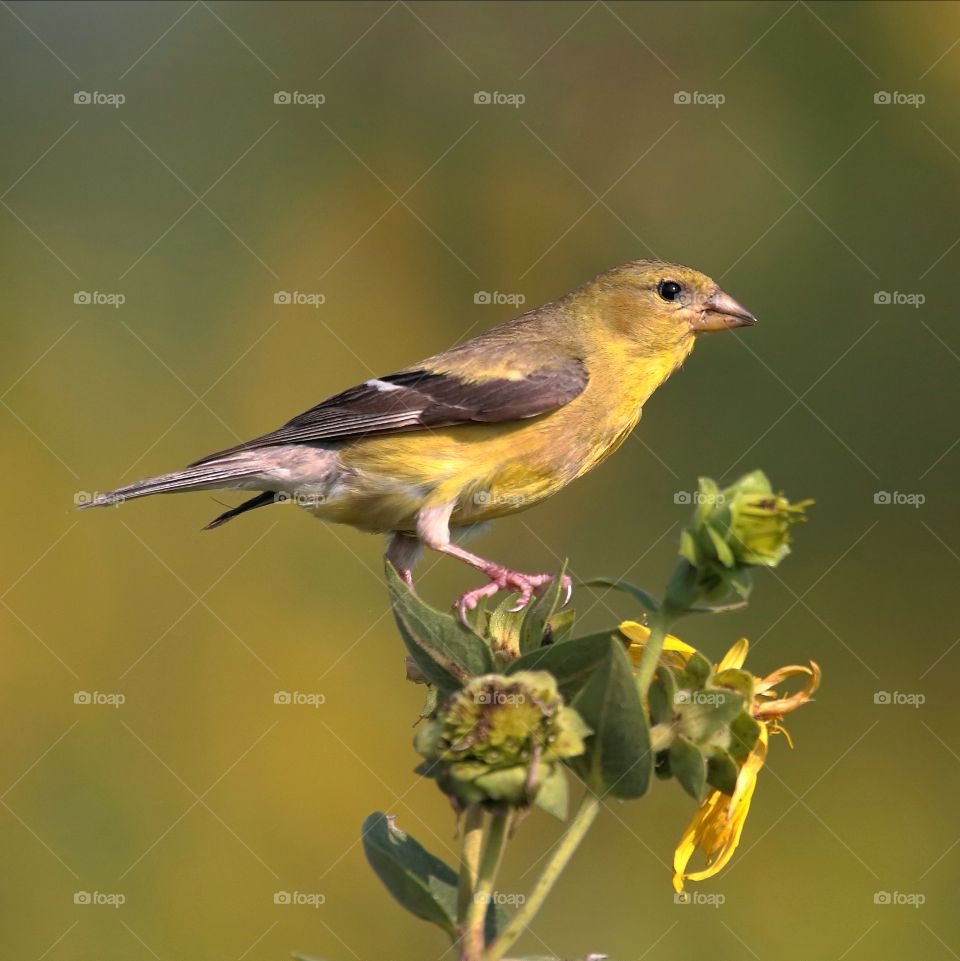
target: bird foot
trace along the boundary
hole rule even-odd
[[[515,613],[526,607],[534,596],[538,594],[557,577],[553,574],[525,574],[497,566],[492,566],[484,572],[491,578],[487,584],[464,593],[455,604],[461,621],[469,627],[467,614],[476,608],[481,600],[494,595],[502,590],[519,592],[520,596],[516,604],[510,610]],[[562,606],[568,604],[572,594],[572,582],[570,576],[564,575],[562,585],[566,593]]]

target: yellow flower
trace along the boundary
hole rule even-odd
[[[740,766],[733,795],[728,796],[716,790],[711,791],[684,831],[675,851],[673,884],[676,892],[682,892],[686,880],[701,881],[716,875],[729,861],[738,845],[756,786],[758,774],[766,759],[770,734],[782,733],[792,748],[790,736],[780,723],[783,717],[811,699],[819,684],[821,673],[818,665],[812,661],[809,666],[788,665],[762,678],[754,678],[754,697],[750,713],[760,724],[760,733],[756,745]],[[650,633],[645,626],[636,622],[624,622],[619,629],[630,641],[631,656],[636,662]],[[750,644],[744,637],[735,643],[716,667],[717,672],[743,668]],[[684,664],[696,650],[673,636],[668,636],[664,645],[664,663],[677,658]],[[773,688],[795,676],[806,676],[806,681],[801,691],[780,698]],[[705,867],[698,871],[687,871],[688,863],[699,848],[706,860]]]
[[[638,666],[643,649],[651,632],[649,628],[639,622],[627,621],[619,624],[619,631],[630,640],[628,653],[634,666]],[[666,663],[671,666],[682,666],[690,656],[697,652],[694,648],[669,633],[665,638],[660,662]]]
[[[686,880],[700,881],[715,875],[728,863],[739,843],[757,781],[757,776],[766,759],[768,739],[768,727],[762,723],[756,746],[740,768],[733,796],[727,796],[716,790],[712,790],[684,831],[674,853],[674,866],[673,885],[677,892],[682,892]],[[700,871],[688,872],[687,865],[698,847],[706,857],[706,867]]]

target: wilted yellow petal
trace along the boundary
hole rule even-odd
[[[779,734],[783,735],[792,750],[794,747],[794,743],[787,729],[780,724],[778,720],[765,722],[769,734]]]
[[[809,667],[793,665],[782,668],[768,676],[758,683],[758,691],[764,693],[788,678],[804,674],[808,679],[801,690],[789,696],[766,701],[754,706],[753,716],[759,720],[767,718],[778,718],[797,709],[812,698],[819,685],[821,677],[821,670],[816,662],[811,661]]]
[[[701,881],[716,875],[729,861],[738,846],[756,786],[758,773],[765,761],[768,743],[768,733],[765,725],[761,725],[760,737],[756,746],[741,768],[733,796],[729,798],[717,791],[712,791],[684,832],[675,852],[673,885],[676,891],[682,892],[685,880]],[[705,869],[688,873],[686,869],[690,859],[698,847],[708,860]]]

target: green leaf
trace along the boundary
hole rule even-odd
[[[437,686],[444,692],[459,689],[471,677],[493,672],[493,661],[491,652],[483,640],[467,628],[454,616],[436,611],[420,600],[400,578],[391,564],[386,562],[386,574],[395,620],[408,651],[428,682]]]
[[[517,656],[516,652],[520,650],[520,635],[526,611],[513,611],[509,609],[516,604],[519,595],[511,594],[501,603],[489,617],[486,635],[490,637],[495,648],[511,652],[513,657]]]
[[[651,613],[657,613],[660,609],[660,602],[655,596],[643,589],[621,579],[605,578],[601,577],[592,579],[584,582],[584,586],[591,587],[605,587],[621,591],[630,595]]]
[[[456,920],[458,875],[452,868],[425,850],[419,843],[396,827],[393,820],[379,811],[367,817],[362,829],[363,846],[369,863],[387,889],[402,906],[416,916],[439,926],[455,941],[458,936]]]
[[[687,793],[691,795],[696,801],[701,801],[703,797],[707,772],[707,763],[699,748],[684,737],[677,737],[673,742],[669,750],[669,759],[671,772]]]
[[[562,765],[555,764],[552,771],[541,785],[536,795],[534,803],[547,813],[563,821],[568,817],[569,787],[566,773]]]
[[[539,649],[542,645],[547,624],[557,609],[565,593],[562,585],[566,570],[565,562],[559,573],[549,584],[546,590],[529,605],[525,612],[520,630],[519,648],[521,655]]]
[[[736,784],[738,773],[738,768],[732,757],[727,752],[720,749],[714,749],[707,761],[707,782],[714,788],[729,796],[733,794]]]
[[[622,643],[618,638],[608,638],[608,657],[596,668],[572,704],[594,733],[586,739],[586,750],[583,755],[572,760],[571,764],[595,793],[625,799],[641,797],[648,788],[653,762],[647,721],[632,669]],[[554,650],[568,647],[576,642],[569,642]]]
[[[511,664],[506,673],[510,675],[523,670],[544,670],[552,674],[565,701],[569,704],[593,674],[610,656],[611,631],[595,635],[589,635],[533,651],[523,656]]]

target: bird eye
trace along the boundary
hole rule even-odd
[[[680,284],[671,280],[663,280],[659,282],[657,289],[660,296],[663,300],[670,302],[675,301],[683,289]]]

